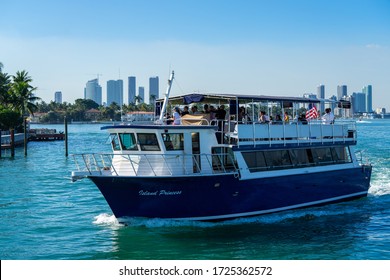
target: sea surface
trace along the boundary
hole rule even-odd
[[[23,148],[17,148],[15,158],[11,160],[9,152],[3,151],[0,161],[0,259],[47,260],[75,259],[80,260],[112,259],[120,260],[127,259],[148,260],[152,259],[241,260],[259,259],[278,260],[390,260],[390,120],[368,120],[357,123],[359,141],[357,149],[362,151],[364,161],[373,164],[372,182],[368,197],[345,203],[215,223],[166,221],[157,219],[135,219],[127,226],[118,224],[103,197],[93,183],[86,179],[72,183],[69,176],[75,166],[71,156],[65,157],[64,141],[46,142],[32,142],[28,144],[28,154],[25,158]],[[70,124],[69,129],[69,154],[91,152],[111,152],[106,132],[100,130],[101,124],[80,125]],[[63,125],[33,125],[32,128],[43,127],[64,130]]]

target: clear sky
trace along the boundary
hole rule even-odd
[[[373,108],[385,107],[390,111],[390,0],[358,0],[350,1],[336,0],[256,0],[180,0],[122,0],[98,1],[74,0],[54,1],[0,0],[0,60],[4,65],[3,71],[12,75],[19,70],[27,70],[33,79],[33,86],[38,87],[37,95],[47,102],[54,100],[54,91],[62,91],[64,101],[73,103],[75,99],[82,98],[86,82],[99,76],[105,102],[107,80],[120,78],[124,80],[124,92],[127,92],[127,76],[137,76],[137,86],[143,86],[148,94],[148,77],[159,76],[161,94],[165,90],[170,71],[175,70],[176,83],[173,84],[172,95],[197,91],[254,94],[300,96],[304,93],[315,92],[319,84],[325,84],[326,98],[336,94],[337,85],[347,84],[349,93],[359,92],[368,84],[373,85]]]

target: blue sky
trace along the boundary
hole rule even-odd
[[[319,84],[325,84],[327,98],[336,93],[337,85],[347,84],[349,93],[361,91],[362,87],[369,84],[373,85],[373,106],[390,108],[390,0],[344,1],[321,1],[298,0],[250,1],[208,0],[134,1],[130,0],[96,1],[71,0],[63,1],[10,1],[0,0],[0,60],[4,65],[4,71],[13,75],[17,70],[27,69],[34,80],[34,86],[38,87],[37,95],[47,102],[54,99],[54,92],[61,90],[65,101],[73,103],[76,98],[82,98],[85,83],[99,74],[105,100],[106,80],[122,78],[127,92],[127,76],[137,76],[137,86],[144,86],[148,93],[148,77],[160,76],[160,90],[164,93],[170,70],[175,70],[177,83],[172,87],[172,94],[188,93],[193,91],[300,96],[304,93],[314,92]]]

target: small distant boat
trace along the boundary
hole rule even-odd
[[[263,104],[272,104],[266,108],[277,107],[282,111],[297,104],[315,103],[319,100],[305,98],[218,94],[191,94],[169,97],[170,88],[173,78],[172,72],[164,100],[157,100],[156,107],[160,112],[160,119],[153,125],[115,125],[102,127],[110,136],[113,152],[109,154],[84,154],[74,155],[78,170],[72,172],[72,179],[76,180],[87,177],[97,185],[119,222],[125,222],[134,217],[212,221],[259,215],[300,208],[328,204],[365,197],[369,189],[372,166],[359,161],[353,149],[357,142],[356,123],[352,121],[325,125],[320,122],[310,121],[306,124],[298,123],[265,124],[255,121],[257,112]],[[194,103],[224,105],[229,118],[210,120],[210,114],[194,115],[182,118],[180,125],[167,125],[163,117],[167,106],[181,106]],[[251,112],[251,120],[239,118],[239,109],[242,105]]]
[[[57,130],[56,129],[38,128],[36,129],[30,129],[29,132],[29,140],[32,141],[48,141],[63,140],[65,139],[65,135],[64,132],[57,132]]]

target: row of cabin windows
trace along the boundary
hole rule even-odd
[[[110,136],[113,150],[138,151],[140,147],[141,151],[160,151],[161,149],[158,142],[156,133],[118,133],[112,133]],[[184,150],[184,138],[183,133],[161,133],[165,148],[167,151],[180,150]]]
[[[242,152],[243,157],[248,167],[250,172],[256,172],[268,170],[308,167],[308,166],[319,165],[338,164],[347,163],[352,161],[348,147],[327,147],[325,148],[308,148],[285,150],[259,151],[249,152]]]

